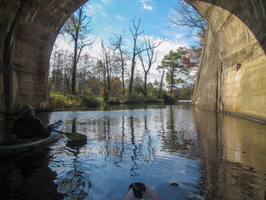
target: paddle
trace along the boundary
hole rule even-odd
[[[52,129],[51,131],[57,132],[63,134],[69,139],[75,141],[87,140],[87,136],[79,133],[67,133],[60,131]],[[5,115],[5,119],[10,120],[15,120],[17,119],[6,117]]]
[[[68,138],[69,138],[69,139],[74,141],[75,139],[75,141],[82,140],[87,140],[87,136],[79,133],[67,133],[60,131],[56,130],[52,130],[52,131],[57,132],[63,134]]]

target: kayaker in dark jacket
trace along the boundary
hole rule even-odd
[[[35,118],[35,107],[33,107],[29,105],[24,105],[21,110],[21,112],[20,117],[16,120],[14,122],[11,131],[11,133],[17,136],[17,138],[24,138],[43,137],[49,137],[51,133],[51,130],[48,130],[41,120],[37,118]]]

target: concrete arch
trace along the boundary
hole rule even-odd
[[[265,35],[266,25],[265,21],[266,2],[262,0],[243,0],[239,1],[225,0],[186,0],[192,5],[205,17],[209,25],[207,36],[208,39],[205,45],[204,54],[202,58],[200,74],[193,100],[195,104],[212,109],[225,111],[259,119],[266,120],[266,113],[261,112],[262,109],[266,110],[261,101],[266,98],[265,90],[262,92],[262,87],[253,89],[255,84],[249,84],[252,86],[247,87],[242,76],[244,69],[250,69],[257,74],[261,74],[261,77],[252,77],[257,81],[262,80],[260,84],[265,88],[265,72],[261,72],[265,66],[266,33]],[[51,51],[56,37],[62,26],[69,16],[81,5],[88,0],[16,0],[12,1],[6,0],[2,0],[0,6],[0,80],[3,84],[0,85],[0,112],[9,112],[18,111],[21,105],[27,103],[31,104],[42,110],[50,109],[51,105],[49,99],[47,84],[47,72]],[[240,91],[240,96],[236,95],[230,95],[230,84],[234,84],[237,76],[234,70],[239,66],[238,75],[237,90],[242,91],[243,88],[252,91],[253,103],[259,102],[259,106],[255,109],[250,104],[246,112],[247,100],[251,95],[245,95]],[[234,106],[230,106],[232,97],[236,99]],[[245,39],[244,45],[240,45],[243,38]],[[230,76],[235,78],[225,79]]]
[[[264,30],[266,30],[266,2],[261,0],[244,1],[234,1],[226,0],[222,1],[206,0],[200,1],[189,1],[205,18],[208,22],[208,30],[206,36],[206,41],[201,60],[201,66],[193,97],[193,102],[197,105],[207,108],[250,118],[266,121],[266,72],[265,74],[266,60],[265,52],[266,46],[266,35]]]
[[[263,0],[243,0],[239,1],[225,0],[185,0],[189,3],[195,7],[206,19],[210,25],[215,25],[214,16],[221,18],[226,23],[228,17],[235,16],[240,20],[247,26],[257,39],[262,48],[266,53],[266,37],[265,33],[266,27],[266,2]],[[213,12],[215,7],[222,9],[230,13],[230,16],[222,16],[219,10],[215,15]]]
[[[88,0],[50,0],[46,1],[40,0],[6,0],[8,1],[1,0],[0,7],[0,64],[1,68],[0,73],[0,80],[2,83],[0,89],[0,112],[12,112],[20,110],[21,105],[26,104],[30,104],[35,106],[40,110],[46,110],[51,108],[47,84],[47,75],[50,56],[54,42],[62,26],[72,13]]]

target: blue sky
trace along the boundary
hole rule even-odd
[[[105,40],[111,37],[113,33],[120,33],[124,30],[130,38],[129,28],[132,28],[132,21],[135,16],[137,20],[141,18],[141,28],[144,32],[143,36],[150,36],[156,38],[166,39],[174,43],[178,43],[186,46],[190,44],[193,44],[193,40],[187,37],[188,33],[185,28],[176,28],[172,27],[167,18],[171,16],[171,10],[178,0],[90,0],[87,4],[87,8],[86,10],[87,14],[92,16],[92,24],[94,28],[94,32],[98,35],[98,37]]]
[[[126,45],[130,52],[132,45],[132,36],[129,30],[129,28],[133,29],[132,20],[136,17],[137,22],[140,18],[141,20],[140,30],[145,31],[139,38],[140,40],[147,36],[154,41],[159,43],[164,38],[164,42],[155,50],[158,51],[157,59],[149,73],[148,81],[152,83],[155,79],[160,80],[160,74],[155,68],[160,65],[164,55],[168,54],[170,50],[176,50],[181,46],[186,47],[195,44],[193,39],[187,37],[189,33],[187,28],[180,28],[172,27],[168,19],[167,18],[171,16],[172,9],[178,0],[90,0],[86,5],[85,11],[87,16],[92,16],[91,24],[94,30],[93,32],[97,37],[97,39],[89,50],[92,57],[99,57],[102,51],[101,46],[101,40],[103,40],[106,45],[114,34],[120,34],[125,30],[126,38]],[[143,72],[141,65],[137,65],[137,70],[134,75],[142,76]],[[65,41],[61,40],[61,45]]]

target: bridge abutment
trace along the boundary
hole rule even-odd
[[[48,87],[48,71],[50,56],[55,40],[61,28],[70,15],[81,5],[88,0],[59,0],[55,1],[31,0],[19,0],[15,1],[1,1],[0,6],[0,64],[1,68],[0,73],[0,82],[2,83],[0,87],[0,112],[18,112],[23,104],[30,104],[34,106],[39,110],[48,110],[52,108]]]
[[[243,1],[239,2],[227,1],[209,1],[192,1],[193,4],[205,18],[208,23],[208,28],[206,36],[206,42],[203,50],[198,77],[193,96],[193,102],[194,104],[205,108],[255,119],[266,121],[266,74],[265,37],[262,33],[266,29],[265,2],[261,1]]]

